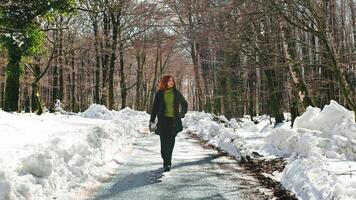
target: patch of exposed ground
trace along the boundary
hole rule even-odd
[[[241,173],[252,176],[258,180],[262,187],[268,188],[273,191],[274,198],[282,200],[297,200],[294,194],[284,188],[281,183],[271,178],[264,175],[264,173],[271,174],[275,171],[282,172],[285,167],[286,161],[282,159],[270,159],[266,160],[262,158],[257,159],[237,160],[235,157],[228,154],[216,147],[208,144],[207,142],[202,140],[195,135],[191,134],[191,138],[192,137],[200,141],[200,144],[205,148],[214,149],[218,151],[218,153],[236,160],[238,161],[235,163],[241,167],[242,171],[238,171]],[[270,199],[270,195],[266,195],[266,199]]]

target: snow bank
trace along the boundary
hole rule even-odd
[[[22,199],[62,199],[85,198],[86,194],[81,192],[96,186],[109,177],[110,172],[116,168],[118,163],[129,150],[134,138],[140,135],[144,128],[138,120],[147,121],[149,116],[143,112],[134,111],[128,108],[121,111],[108,111],[104,106],[93,105],[86,111],[76,116],[69,116],[58,114],[45,114],[41,116],[30,114],[9,114],[0,110],[0,116],[3,120],[0,124],[0,199],[9,199],[13,200]]]
[[[92,104],[87,110],[82,113],[78,114],[79,116],[89,118],[97,119],[101,119],[108,120],[113,118],[113,113],[107,109],[105,105]]]
[[[125,108],[119,111],[111,110],[111,111],[107,109],[104,105],[92,104],[87,110],[82,113],[79,113],[78,116],[95,119],[112,120],[146,120],[148,115],[146,112],[142,111],[136,111],[128,107]]]
[[[336,132],[342,131],[342,132],[346,131],[344,134],[350,133],[350,130],[348,130],[355,120],[354,117],[354,113],[348,110],[339,104],[335,101],[331,100],[330,104],[325,106],[321,112],[319,108],[308,107],[305,113],[301,116],[296,118],[294,128],[304,128],[314,130],[318,130],[327,134],[332,134]],[[344,126],[347,125],[347,127]]]
[[[308,107],[304,114],[295,120],[295,124],[293,129],[283,128],[276,128],[267,138],[267,144],[270,144],[280,151],[285,153],[286,157],[294,153],[298,153],[298,156],[305,157],[316,156],[318,157],[323,156],[331,159],[356,160],[356,125],[355,125],[353,112],[349,111],[333,101],[328,105],[326,105],[322,111],[318,108]]]
[[[248,155],[252,156],[262,154],[264,159],[276,157],[281,157],[288,158],[288,163],[284,171],[279,174],[275,174],[286,188],[296,194],[299,199],[307,200],[312,199],[356,199],[356,178],[355,174],[356,168],[356,126],[354,117],[354,113],[346,109],[333,100],[322,109],[312,107],[308,107],[305,113],[296,119],[293,128],[290,128],[290,123],[286,123],[276,128],[272,128],[273,122],[266,116],[255,117],[254,121],[259,123],[256,124],[247,117],[238,120],[234,119],[230,120],[231,127],[227,127],[212,120],[214,118],[209,114],[192,112],[186,115],[183,124],[187,127],[186,131],[197,135],[211,144],[222,149],[239,158],[243,158]]]
[[[281,183],[288,189],[292,190],[302,199],[356,199],[356,178],[352,176],[353,170],[356,170],[356,125],[354,121],[354,114],[340,105],[336,101],[331,101],[330,105],[326,105],[321,111],[319,108],[308,107],[305,113],[296,119],[294,129],[280,128],[273,130],[266,140],[268,144],[274,147],[277,152],[283,152],[285,156],[290,157],[288,164],[282,175]],[[337,162],[345,164],[335,168]]]
[[[260,147],[264,137],[266,136],[265,132],[272,129],[273,125],[272,125],[268,116],[262,116],[257,119],[260,123],[255,124],[248,115],[238,120],[233,118],[230,121],[225,118],[220,116],[218,120],[212,115],[208,113],[194,112],[189,112],[183,120],[183,124],[186,128],[184,131],[198,136],[210,144],[223,150],[238,158],[247,156],[248,155],[253,156],[252,152],[260,152]],[[226,123],[218,123],[227,121],[228,127],[225,126]]]

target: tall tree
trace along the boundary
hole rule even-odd
[[[41,32],[39,18],[50,14],[73,11],[74,0],[58,0],[54,1],[44,0],[21,0],[16,2],[16,4],[10,4],[0,7],[0,26],[7,29],[6,34],[0,35],[0,43],[7,49],[8,55],[8,63],[6,69],[6,81],[4,109],[6,111],[18,111],[19,89],[19,80],[23,70],[21,66],[21,61],[24,56],[30,56],[38,52],[39,52],[42,42],[43,32]]]
[[[356,97],[355,86],[350,83],[348,76],[346,72],[346,67],[340,62],[340,51],[337,50],[337,41],[335,27],[335,7],[336,5],[334,1],[330,3],[331,2],[323,0],[313,1],[309,0],[297,1],[277,1],[273,0],[270,1],[279,14],[291,25],[299,29],[312,34],[318,38],[323,48],[322,51],[325,58],[330,68],[335,76],[337,81],[339,84],[342,95],[346,102],[348,107],[352,109],[355,113],[355,121],[356,119]]]

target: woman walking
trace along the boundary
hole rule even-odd
[[[160,82],[158,91],[156,93],[152,109],[150,120],[150,130],[152,131],[156,115],[158,119],[157,128],[154,133],[160,136],[161,151],[161,155],[163,162],[164,171],[170,171],[171,165],[172,154],[175,142],[175,138],[178,132],[183,130],[181,118],[183,118],[187,111],[188,103],[180,92],[176,89],[174,80],[172,76],[168,75],[165,75]],[[178,107],[181,106],[181,109]]]

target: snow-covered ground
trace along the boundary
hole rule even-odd
[[[248,156],[258,159],[267,159],[279,157],[283,157],[287,159],[287,164],[283,172],[275,172],[270,176],[279,181],[289,190],[293,192],[300,199],[306,200],[321,199],[356,199],[356,126],[353,112],[346,109],[333,100],[322,109],[309,107],[304,114],[296,119],[294,127],[290,129],[290,122],[284,123],[277,128],[273,128],[273,122],[266,116],[261,116],[255,119],[260,123],[254,124],[248,117],[238,120],[232,118],[229,122],[223,115],[218,118],[225,123],[217,123],[211,114],[198,112],[191,112],[187,114],[183,122],[186,128],[184,131],[197,135],[211,144],[222,149],[239,158]]]
[[[0,199],[8,199],[12,200],[23,199],[80,199],[87,198],[92,189],[96,188],[112,176],[121,162],[131,149],[133,141],[138,137],[144,136],[147,131],[148,114],[144,112],[138,112],[127,108],[120,111],[109,111],[104,106],[93,105],[86,111],[77,115],[67,115],[46,113],[40,116],[33,114],[12,114],[0,111]],[[322,109],[309,107],[305,113],[296,119],[294,128],[290,128],[290,123],[286,122],[277,128],[273,128],[273,122],[266,116],[255,117],[256,124],[248,117],[228,120],[223,116],[219,116],[219,121],[224,123],[218,123],[211,114],[199,112],[189,112],[182,122],[186,128],[183,132],[195,134],[213,145],[221,148],[238,158],[245,158],[249,156],[256,159],[286,158],[287,164],[283,171],[265,175],[280,181],[289,190],[296,194],[299,199],[356,199],[356,128],[354,114],[333,101]]]
[[[86,197],[86,191],[97,186],[104,180],[110,177],[113,172],[129,150],[135,138],[140,137],[146,128],[149,115],[144,112],[138,112],[127,108],[118,112],[107,110],[104,106],[92,105],[86,112],[77,115],[45,114],[38,116],[34,114],[11,114],[0,110],[0,199],[9,199],[13,200],[22,199],[78,199]]]

